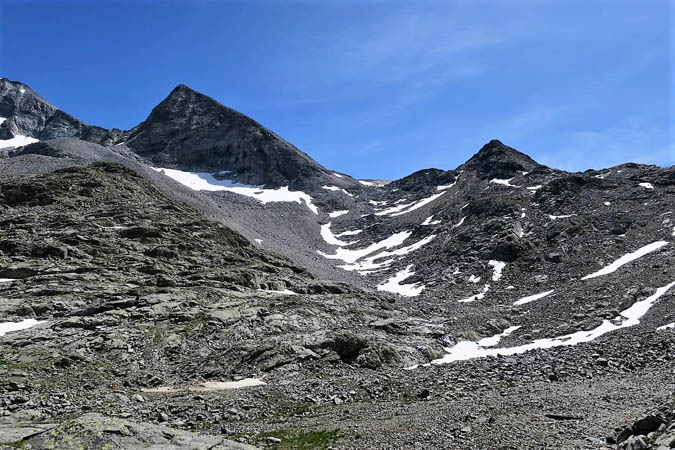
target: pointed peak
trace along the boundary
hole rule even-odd
[[[464,168],[475,170],[481,178],[508,178],[513,177],[518,171],[530,171],[541,166],[527,155],[515,149],[504,144],[500,140],[493,139],[486,144],[464,164]]]

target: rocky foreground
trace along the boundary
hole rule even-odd
[[[77,448],[482,449],[675,449],[675,169],[633,164],[572,174],[544,166],[498,141],[491,141],[457,170],[424,169],[392,183],[357,179],[328,170],[256,122],[185,86],[179,86],[139,126],[127,131],[90,126],[57,109],[21,83],[0,79],[0,448]],[[251,184],[233,188],[233,181]]]

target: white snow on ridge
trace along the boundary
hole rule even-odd
[[[581,280],[589,279],[609,274],[614,272],[622,266],[658,249],[668,244],[668,241],[658,241],[647,245],[631,253],[626,254],[600,270],[591,274],[582,277]]]
[[[38,321],[34,319],[26,319],[19,322],[0,322],[0,336],[2,336],[9,332],[17,331],[29,328],[44,322],[45,321]]]
[[[549,290],[549,291],[524,297],[514,302],[513,305],[517,306],[529,303],[538,300],[547,296],[554,292],[554,290]]]
[[[235,183],[229,180],[218,180],[212,174],[200,172],[187,172],[174,169],[158,168],[153,169],[168,176],[178,182],[194,190],[201,191],[226,191],[253,198],[264,204],[275,202],[295,202],[301,204],[305,204],[313,213],[318,214],[318,209],[312,202],[312,197],[305,193],[300,191],[289,191],[288,187],[281,187],[277,189],[265,189],[257,186],[243,185]]]
[[[447,354],[442,358],[435,360],[430,364],[443,364],[458,361],[499,355],[506,356],[521,354],[533,350],[576,345],[580,343],[589,342],[607,333],[623,328],[635,326],[640,323],[640,319],[644,316],[658,299],[674,286],[675,281],[667,285],[657,289],[656,293],[642,301],[637,302],[627,309],[621,312],[617,319],[622,319],[621,323],[617,325],[607,320],[597,327],[589,331],[581,331],[553,338],[546,338],[538,339],[530,343],[514,347],[498,348],[483,348],[477,342],[461,341],[451,348],[446,348]]]
[[[349,213],[349,210],[337,210],[339,211],[335,211],[328,214],[330,218],[335,218],[340,216],[345,215]]]
[[[398,272],[392,277],[385,282],[377,286],[377,290],[396,293],[403,296],[411,297],[419,295],[424,290],[424,285],[414,284],[400,284],[401,282],[415,274],[412,270],[413,265],[409,265],[405,269]]]
[[[668,329],[675,329],[675,322],[661,326],[657,328],[657,331],[664,331]]]
[[[651,183],[645,182],[641,182],[643,183],[639,183],[638,185],[647,189],[654,189],[654,187]]]
[[[498,281],[502,276],[502,272],[507,263],[505,262],[494,260],[490,260],[487,264],[493,267],[493,273],[492,280],[494,281]]]
[[[503,179],[493,178],[494,179],[490,180],[490,183],[493,183],[511,187],[521,187],[519,186],[510,184],[510,181],[513,180],[513,176],[512,178],[507,179]]]

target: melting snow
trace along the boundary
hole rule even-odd
[[[40,140],[30,137],[21,135],[17,135],[12,138],[5,140],[0,140],[0,149],[4,148],[13,147],[19,147],[28,145],[39,141]]]
[[[575,214],[570,214],[566,215],[548,215],[548,217],[552,220],[553,220],[572,217],[577,215]]]
[[[425,245],[436,237],[436,235],[430,235],[415,243],[405,247],[402,247],[393,251],[383,251],[366,258],[355,264],[339,266],[341,268],[348,271],[355,270],[361,274],[365,274],[380,269],[389,265],[393,262],[393,259],[385,260],[379,263],[374,261],[386,258],[392,258],[398,256],[403,256],[412,252],[420,248]]]
[[[492,280],[494,281],[498,281],[502,276],[502,272],[507,263],[495,260],[490,260],[487,264],[493,267],[493,273]]]
[[[253,387],[267,384],[261,379],[253,378],[247,378],[238,381],[222,382],[206,382],[195,385],[188,389],[192,391],[215,391],[235,389],[246,387]]]
[[[554,290],[550,290],[545,292],[537,294],[524,297],[514,302],[513,305],[521,305],[535,301],[545,297],[549,295],[554,292]]]
[[[668,244],[666,241],[658,241],[647,245],[631,253],[629,253],[616,260],[612,263],[598,271],[586,276],[582,277],[581,280],[590,279],[615,272],[619,268],[626,264],[658,249]]]
[[[351,242],[347,242],[339,240],[331,231],[331,223],[326,223],[328,224],[321,225],[321,231],[320,233],[325,242],[331,245],[342,246],[348,246],[359,241]]]
[[[329,217],[333,218],[348,214],[349,212],[349,210],[338,210],[340,211],[336,211],[329,213]]]
[[[336,249],[336,254],[332,255],[328,255],[322,252],[318,251],[319,254],[329,259],[340,259],[350,264],[353,263],[359,259],[383,248],[392,248],[400,245],[413,233],[409,231],[404,231],[395,234],[381,241],[372,244],[365,248],[352,250],[341,248]],[[329,226],[327,231],[330,231]],[[324,229],[322,225],[322,231]]]
[[[657,328],[657,331],[663,331],[669,329],[675,329],[675,322],[661,326]]]
[[[420,208],[430,203],[446,193],[442,192],[433,195],[429,197],[416,202],[410,203],[406,203],[386,209],[381,211],[375,212],[375,215],[381,216],[384,215],[388,215],[397,216],[408,213],[415,210]],[[406,200],[398,200],[401,202]]]
[[[495,178],[491,180],[490,179],[490,183],[493,183],[511,187],[518,187],[520,186],[510,184],[510,181],[514,179],[513,178],[505,179],[501,179]]]
[[[318,214],[318,209],[312,202],[312,198],[306,193],[299,191],[289,191],[288,187],[283,187],[276,189],[266,189],[256,186],[243,185],[235,183],[229,180],[218,180],[212,174],[200,172],[187,172],[174,169],[158,168],[153,169],[166,175],[178,182],[194,190],[215,191],[226,191],[235,193],[241,195],[254,198],[264,204],[274,202],[295,202],[301,204],[304,202],[313,213]]]
[[[589,331],[581,331],[553,338],[545,338],[536,340],[530,343],[519,346],[503,348],[486,348],[475,342],[461,341],[451,348],[446,348],[447,353],[443,358],[432,361],[432,364],[442,364],[456,361],[500,355],[507,356],[524,353],[531,350],[552,348],[560,346],[569,346],[591,341],[607,333],[623,328],[635,326],[640,323],[640,318],[644,316],[658,299],[674,286],[675,281],[665,286],[657,289],[656,293],[642,301],[637,302],[627,309],[621,312],[617,319],[622,319],[621,323],[617,325],[607,320],[597,327]]]
[[[485,295],[488,291],[490,286],[489,284],[485,284],[482,292],[474,295],[465,299],[459,300],[457,301],[460,303],[467,303],[472,302],[476,300],[479,300],[485,297]]]
[[[414,266],[410,265],[405,268],[405,269],[398,272],[391,278],[385,282],[377,286],[378,290],[396,293],[405,296],[410,297],[419,295],[424,290],[424,285],[414,284],[399,284],[404,280],[414,275],[411,269]]]
[[[638,185],[647,189],[654,189],[654,187],[651,183],[645,182],[641,183],[638,183],[640,184]]]
[[[432,221],[432,220],[434,216],[433,214],[426,219],[425,220],[421,225],[425,226],[430,225],[436,225],[441,223],[441,221],[440,220]]]
[[[292,291],[287,289],[281,290],[270,290],[258,289],[258,291],[269,293],[272,293],[280,295],[298,295],[298,293]]]
[[[495,346],[499,343],[501,339],[507,337],[515,331],[522,327],[519,326],[513,326],[506,329],[500,334],[489,337],[483,338],[476,343],[481,347],[491,347]]]
[[[322,190],[323,189],[331,191],[340,191],[347,195],[351,197],[353,197],[353,195],[344,189],[340,188],[337,186],[329,186],[325,185],[327,186],[322,186]]]
[[[19,322],[0,322],[0,336],[2,336],[9,332],[17,331],[29,328],[44,322],[42,321],[38,321],[34,319],[26,319]]]
[[[363,230],[359,229],[360,230],[351,230],[345,231],[341,233],[333,235],[336,237],[348,236],[360,234]]]
[[[455,180],[454,182],[448,185],[443,185],[437,186],[437,188],[436,189],[440,191],[440,190],[444,190],[452,188],[455,185],[457,181]]]

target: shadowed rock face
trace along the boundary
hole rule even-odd
[[[173,90],[170,95],[153,110],[147,119],[132,131],[127,140],[128,146],[160,167],[174,167],[186,170],[217,172],[224,170],[230,171],[233,177],[246,184],[276,186],[289,185],[295,189],[302,189],[315,183],[323,177],[329,176],[326,170],[305,154],[258,123],[244,115],[219,103],[211,98],[196,92],[183,84]]]
[[[114,144],[122,135],[122,131],[117,129],[109,130],[99,127],[89,125],[58,109],[45,100],[29,87],[20,82],[12,81],[2,78],[0,82],[0,117],[7,119],[0,126],[0,139],[10,139],[18,135],[27,136],[42,140],[65,137],[75,137],[105,145]]]

